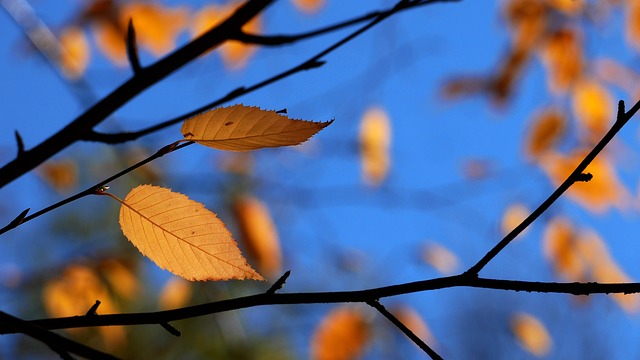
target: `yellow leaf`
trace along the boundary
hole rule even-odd
[[[324,5],[325,1],[323,0],[292,0],[293,4],[301,11],[308,14],[315,13],[319,11]]]
[[[566,128],[566,119],[558,109],[550,108],[536,114],[530,128],[527,133],[527,138],[525,141],[525,153],[530,159],[535,160],[548,151],[552,150],[554,145],[556,145],[565,132]]]
[[[105,285],[92,269],[83,265],[70,265],[64,271],[60,277],[50,280],[45,286],[42,293],[44,309],[53,317],[64,317],[84,315],[95,303],[99,299],[101,303],[98,309],[98,313],[115,313],[119,312],[112,299]],[[125,332],[123,326],[111,326],[99,328],[102,339],[106,345],[113,349],[122,345],[125,340]],[[69,333],[77,334],[83,332],[85,328],[66,329]]]
[[[586,269],[586,265],[578,250],[578,237],[574,228],[568,220],[561,218],[556,218],[549,222],[544,232],[543,241],[543,251],[545,256],[551,263],[555,272],[560,276],[570,281],[583,281],[587,278]]]
[[[78,171],[76,163],[72,160],[68,159],[62,159],[60,160],[54,160],[46,162],[36,170],[36,173],[53,188],[60,193],[64,193],[68,192],[77,186],[78,178]]]
[[[363,313],[357,308],[345,305],[346,306],[337,307],[324,317],[319,326],[315,329],[311,343],[311,358],[315,360],[348,360],[357,359],[361,357],[371,337],[371,329]]]
[[[129,2],[122,5],[122,11],[120,16],[123,27],[128,23],[129,19],[133,19],[136,36],[139,45],[147,49],[154,55],[159,56],[164,54],[174,49],[176,40],[178,36],[184,29],[187,24],[188,18],[188,9],[181,7],[171,9],[154,3],[142,2]]]
[[[640,2],[636,1],[626,1],[627,8],[625,12],[626,16],[626,31],[625,31],[627,43],[637,49],[640,49]]]
[[[404,305],[395,307],[390,312],[399,320],[417,336],[432,347],[435,341],[427,325],[420,315],[416,310],[411,307]]]
[[[594,138],[599,139],[609,128],[614,118],[616,109],[614,104],[614,100],[608,90],[597,81],[592,79],[586,79],[578,83],[574,89],[572,105],[574,113],[579,123],[587,132],[590,139]]]
[[[433,267],[442,274],[452,274],[457,269],[459,264],[457,256],[449,250],[441,245],[434,243],[430,243],[423,248],[421,254],[422,260]]]
[[[198,142],[203,145],[222,150],[241,151],[246,151],[269,147],[275,147],[297,145],[307,140],[316,133],[333,122],[316,122],[290,119],[274,111],[263,110],[257,107],[246,106],[238,104],[233,106],[217,108],[200,114],[186,120],[183,124],[181,131],[186,140]]]
[[[163,310],[179,308],[187,305],[192,296],[192,284],[180,278],[173,277],[164,285],[160,293],[158,301],[159,308]]]
[[[583,68],[582,48],[580,42],[580,36],[572,29],[560,29],[547,36],[544,43],[542,44],[541,53],[542,60],[549,74],[547,78],[548,85],[551,91],[555,93],[564,93],[575,83],[582,74]]]
[[[122,203],[120,211],[120,223],[124,234],[143,254],[152,260],[160,267],[189,280],[213,280],[246,279],[264,280],[249,266],[223,222],[201,204],[190,199],[184,195],[164,188],[148,185],[142,185],[131,190]]]
[[[603,155],[599,155],[584,171],[593,175],[592,181],[586,182],[575,182],[567,192],[567,196],[574,200],[591,211],[599,213],[603,212],[609,208],[615,206],[621,208],[627,207],[627,201],[630,197],[627,190],[618,178],[616,171]],[[554,185],[558,185],[566,179],[584,157],[585,153],[582,151],[576,151],[572,154],[568,155],[553,153],[546,154],[541,161],[543,168]]]
[[[391,140],[391,128],[389,118],[387,114],[382,108],[376,107],[372,107],[365,112],[362,119],[360,129],[360,147],[363,176],[365,181],[371,185],[379,185],[386,177],[388,173],[390,165],[390,158],[389,151]]]
[[[100,269],[114,293],[123,298],[129,300],[131,300],[135,298],[138,292],[139,287],[139,283],[137,278],[130,266],[128,266],[119,260],[113,259],[108,259],[100,263]]]
[[[543,324],[537,318],[525,313],[518,313],[511,318],[511,329],[518,342],[525,350],[538,357],[542,357],[548,355],[551,349],[552,344],[552,340]]]
[[[280,274],[282,266],[282,255],[277,231],[269,212],[265,205],[257,199],[249,196],[244,196],[236,200],[234,207],[241,235],[248,253],[256,261],[258,268],[263,275],[267,277],[273,277]]]
[[[64,75],[70,79],[77,79],[83,74],[89,62],[90,56],[89,44],[84,33],[80,28],[72,26],[64,29],[60,35],[61,54],[58,60]]]
[[[209,5],[201,9],[195,16],[191,23],[191,31],[194,36],[198,36],[215,26],[232,14],[239,4],[228,4],[223,6],[217,5]],[[248,60],[255,51],[256,47],[236,41],[228,41],[220,46],[219,50],[225,65],[229,68],[233,70],[239,69],[245,66]],[[247,33],[252,34],[259,34],[262,30],[262,24],[260,18],[257,16],[243,26],[242,30]]]
[[[503,216],[501,226],[502,232],[504,236],[509,233],[519,225],[530,215],[531,211],[525,206],[521,204],[513,204],[507,208]],[[526,233],[529,228],[528,228],[518,235],[517,240]]]
[[[92,34],[98,48],[111,62],[118,66],[126,66],[128,63],[126,51],[126,36],[124,30],[116,23],[101,20],[93,23],[92,26]]]

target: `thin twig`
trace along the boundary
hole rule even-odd
[[[640,108],[640,101],[635,104],[629,111],[625,113],[624,101],[620,100],[618,106],[616,120],[611,128],[559,187],[537,208],[524,220],[510,232],[465,273],[471,276],[477,276],[480,271],[515,238],[530,225],[541,215],[566,191],[577,181],[584,181],[586,174],[582,174],[588,166]]]
[[[90,359],[105,359],[110,360],[118,358],[111,355],[92,348],[61,336],[43,328],[31,322],[20,319],[6,313],[0,311],[0,323],[4,326],[10,326],[17,332],[25,334],[44,343],[57,353],[64,359],[71,359],[69,353],[75,354]]]
[[[135,27],[134,29],[133,19],[131,18],[128,23],[127,31],[126,44],[126,50],[128,59],[134,75],[139,75],[142,71],[142,67],[140,63],[138,52],[138,48],[136,38]]]
[[[266,291],[266,294],[272,294],[276,293],[276,291],[280,290],[284,285],[289,276],[290,276],[291,272],[292,271],[288,270]]]
[[[367,304],[374,308],[384,316],[399,329],[412,341],[426,353],[431,359],[438,360],[444,359],[432,349],[410,329],[396,317],[392,314],[377,300],[367,301]]]

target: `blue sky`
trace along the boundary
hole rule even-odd
[[[553,190],[543,173],[523,160],[522,144],[531,112],[552,101],[547,91],[542,64],[534,60],[519,83],[511,103],[498,110],[482,97],[446,102],[438,95],[443,83],[453,75],[487,73],[496,66],[509,41],[496,1],[464,1],[425,7],[395,16],[325,58],[326,66],[299,74],[237,100],[268,109],[287,108],[290,116],[319,121],[335,119],[334,123],[314,138],[307,153],[292,149],[263,150],[256,153],[256,194],[269,205],[281,235],[287,265],[293,272],[286,291],[315,291],[365,288],[440,276],[436,271],[417,260],[416,252],[429,240],[446,246],[460,258],[460,270],[472,265],[501,238],[499,223],[506,206],[517,201],[534,208]],[[555,341],[550,358],[599,357],[601,350],[611,358],[637,358],[638,318],[623,312],[612,300],[599,296],[582,305],[567,296],[510,293],[485,290],[454,289],[393,298],[389,303],[408,303],[418,309],[433,332],[443,356],[456,359],[479,353],[489,358],[530,358],[514,341],[508,330],[509,313],[524,310],[542,319]],[[4,13],[0,17],[0,97],[3,110],[0,134],[0,162],[10,161],[15,154],[14,130],[21,132],[27,149],[54,133],[86,108],[44,61],[30,50],[15,23]],[[218,56],[201,58],[127,104],[98,128],[106,131],[119,128],[134,130],[190,111],[240,86],[252,84],[309,58],[344,35],[348,30],[282,48],[259,50],[245,70],[226,72]],[[564,198],[521,240],[512,244],[481,273],[488,277],[549,281],[558,281],[542,254],[541,239],[544,223],[554,214],[567,214],[578,223],[596,230],[606,241],[612,255],[633,279],[640,278],[634,236],[638,229],[638,212],[612,210],[600,216],[588,212]],[[191,146],[154,163],[168,175],[163,184],[204,203],[215,212],[224,196],[210,192],[219,178],[214,165],[225,154]],[[380,188],[370,188],[362,183],[357,151],[357,136],[361,114],[373,105],[384,107],[392,120],[392,172]],[[389,1],[351,2],[330,1],[318,15],[301,15],[287,1],[279,1],[265,12],[265,29],[268,34],[304,31],[393,3]],[[1,269],[15,267],[25,272],[38,265],[29,244],[50,244],[41,237],[55,217],[48,214],[2,236]],[[63,198],[31,173],[1,190],[0,218],[7,222],[25,208],[39,209]],[[587,57],[616,57],[630,67],[638,66],[637,56],[625,46],[616,13],[603,30],[586,33]],[[108,176],[94,168],[107,165],[100,159],[91,168],[93,157],[114,158],[110,148],[100,144],[76,144],[58,156],[79,158],[86,167],[81,170],[85,186]],[[85,76],[98,97],[106,94],[131,76],[128,69],[116,69],[98,54]],[[628,151],[621,176],[635,195],[638,170],[637,125],[633,122],[619,135]],[[54,30],[65,26],[77,2],[31,1],[39,17]],[[483,159],[496,170],[487,180],[466,181],[460,169],[468,159]],[[309,332],[329,306],[309,306],[311,319],[302,323],[307,329],[295,337],[295,346],[304,358]],[[177,125],[141,140],[147,149],[159,148],[181,137]],[[115,206],[105,199],[90,198],[68,205],[69,211],[86,212],[93,207]],[[363,263],[359,272],[343,272],[336,264],[336,257],[356,255]],[[111,192],[124,198],[131,184],[113,183]],[[409,358],[422,356],[409,344],[403,348]],[[175,1],[168,4],[188,3],[196,10],[203,1]],[[61,260],[75,251],[55,248]],[[368,356],[376,358],[385,352],[376,346]],[[613,89],[630,106],[635,100]],[[20,303],[8,293],[9,307]],[[438,200],[447,199],[449,206],[434,206]],[[154,60],[143,53],[143,64]],[[116,217],[112,218],[114,231],[118,230]]]

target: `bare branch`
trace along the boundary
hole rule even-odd
[[[139,60],[137,43],[136,38],[135,29],[133,23],[133,19],[129,19],[127,30],[126,47],[127,56],[134,75],[139,75],[143,69],[141,65]]]

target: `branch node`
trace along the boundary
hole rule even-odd
[[[168,323],[168,322],[158,324],[160,325],[171,334],[177,337],[179,337],[181,336],[181,332],[173,326]]]
[[[96,301],[87,312],[86,315],[87,316],[97,316],[97,312],[96,312],[101,303],[100,300],[96,300]]]
[[[591,179],[592,181],[593,176],[591,173],[580,173],[576,175],[574,179],[575,182],[589,182]]]
[[[276,113],[277,114],[286,114],[288,113],[286,108],[282,108],[284,109],[277,110]]]
[[[135,76],[141,73],[143,69],[140,63],[136,38],[135,31],[132,18],[130,18],[128,24],[126,42],[126,50],[129,62],[133,72]]]
[[[283,287],[288,277],[290,276],[291,272],[292,271],[288,270],[266,291],[266,294],[274,294]]]
[[[625,108],[625,104],[623,100],[619,100],[618,105],[616,119],[618,121],[620,121],[626,113]]]
[[[19,158],[23,156],[25,152],[24,143],[22,138],[20,134],[16,129],[14,133],[17,145],[17,158]]]

